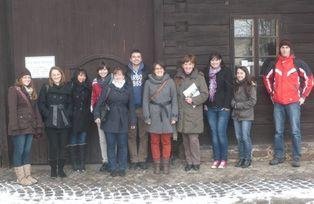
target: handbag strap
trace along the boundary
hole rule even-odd
[[[26,101],[28,105],[31,109],[33,116],[35,116],[34,110],[32,105],[31,104],[29,100],[25,94],[26,93],[23,93],[20,87],[15,86],[15,88],[25,101]]]
[[[153,94],[150,98],[151,102],[152,101],[159,95],[161,91],[165,86],[167,84],[168,80],[164,81],[161,85]]]

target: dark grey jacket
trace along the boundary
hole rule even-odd
[[[145,82],[143,98],[143,113],[146,123],[151,123],[148,127],[148,132],[161,134],[164,133],[173,133],[173,128],[171,124],[171,120],[178,121],[178,111],[177,96],[176,87],[174,82],[167,73],[165,74],[162,79],[157,79],[154,75],[150,74],[147,81]],[[152,100],[150,99],[153,95],[165,81],[167,81],[165,85],[157,96]]]
[[[136,125],[135,109],[133,101],[133,93],[131,85],[126,82],[122,88],[117,88],[115,85],[111,84],[108,85],[109,89],[103,87],[101,95],[95,107],[94,112],[94,118],[100,118],[100,105],[106,100],[107,104],[108,104],[110,109],[106,117],[106,121],[101,124],[101,128],[106,132],[115,133],[127,133],[130,125]],[[108,98],[105,100],[106,95]],[[109,91],[109,94],[106,92]]]
[[[233,109],[232,114],[232,118],[236,120],[242,121],[243,120],[254,120],[254,107],[257,101],[256,85],[251,85],[250,88],[249,93],[247,94],[243,86],[240,86],[238,90],[234,92],[234,96],[231,102],[231,105]]]

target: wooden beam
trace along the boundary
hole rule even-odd
[[[164,60],[163,49],[164,51],[164,44],[163,40],[164,32],[164,28],[163,23],[164,19],[163,6],[163,0],[154,0],[154,61],[157,61]]]
[[[0,76],[1,85],[0,88],[0,98],[2,99],[0,102],[0,160],[1,166],[9,166],[9,150],[7,130],[7,119],[6,115],[7,111],[7,92],[9,84],[13,83],[14,74],[14,70],[12,65],[12,61],[10,37],[10,16],[11,0],[0,0],[0,31],[1,29],[0,38],[0,65],[2,72]]]

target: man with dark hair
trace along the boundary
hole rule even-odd
[[[285,158],[284,143],[284,128],[286,115],[288,116],[291,128],[293,153],[292,154],[293,158],[292,165],[294,167],[300,167],[301,149],[300,111],[301,107],[306,98],[310,93],[313,86],[313,75],[311,70],[307,64],[294,56],[291,42],[287,40],[282,40],[279,45],[279,54],[275,61],[267,61],[268,64],[263,65],[264,68],[263,73],[263,80],[267,91],[270,95],[271,99],[274,104],[274,117],[275,125],[274,158],[268,163],[271,165],[276,165],[284,162]]]
[[[132,50],[130,53],[130,61],[128,65],[126,74],[127,76],[127,80],[131,83],[133,87],[134,101],[135,109],[136,107],[137,124],[135,129],[129,129],[129,136],[128,141],[130,160],[131,161],[130,168],[135,169],[138,167],[142,169],[147,169],[147,163],[146,163],[148,148],[148,136],[146,132],[146,128],[143,115],[142,106],[142,97],[144,88],[144,84],[147,79],[148,75],[148,68],[144,65],[141,52],[138,50]]]

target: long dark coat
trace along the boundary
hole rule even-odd
[[[133,101],[133,92],[131,84],[125,83],[122,88],[117,88],[114,84],[109,84],[108,87],[104,87],[100,97],[98,101],[94,110],[94,118],[100,118],[100,105],[106,101],[110,109],[107,115],[106,121],[101,124],[101,128],[106,132],[115,133],[127,133],[130,125],[135,125],[136,120],[135,113],[135,109]],[[107,96],[107,91],[110,91],[107,99],[104,98]]]
[[[50,86],[48,84],[44,84],[41,88],[39,95],[38,101],[38,105],[44,121],[46,127],[51,128],[61,129],[66,128],[70,128],[71,126],[72,108],[72,104],[71,89],[69,84],[65,84],[58,86],[54,85]]]
[[[90,126],[91,120],[90,106],[91,102],[91,84],[87,82],[82,83],[82,84],[76,81],[72,81],[72,100],[73,106],[72,127],[72,132],[75,133],[82,132],[86,132]]]

